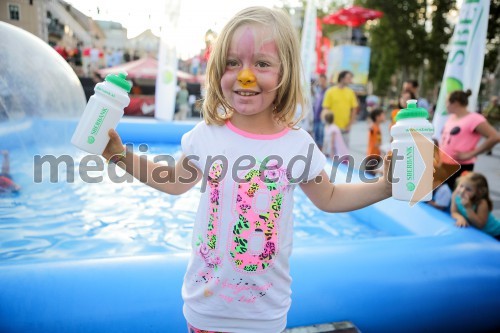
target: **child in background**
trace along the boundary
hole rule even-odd
[[[432,200],[427,202],[427,203],[436,208],[445,211],[449,213],[452,194],[452,192],[447,183],[436,173],[433,178],[433,191]],[[440,170],[441,161],[440,158],[440,154],[438,145],[438,141],[434,139],[434,160],[433,165],[435,170]]]
[[[381,154],[382,134],[381,136],[380,124],[385,121],[385,112],[381,109],[374,109],[370,114],[370,118],[373,124],[370,126],[368,140],[368,146],[367,155],[370,156],[375,155],[380,156]]]
[[[458,185],[452,196],[451,211],[452,217],[456,219],[456,227],[467,227],[470,225],[500,240],[500,221],[492,215],[492,202],[489,195],[489,187],[486,179],[482,174],[474,172],[465,173],[458,180]]]
[[[396,116],[399,111],[407,107],[407,101],[410,100],[416,100],[416,97],[414,93],[410,91],[403,91],[400,96],[398,100],[398,108],[392,110],[391,115],[391,122],[389,128],[390,129],[396,122]]]
[[[385,115],[382,109],[374,109],[370,114],[370,118],[372,123],[369,129],[368,141],[367,156],[363,167],[368,174],[375,175],[379,166],[379,162],[382,160],[381,155],[382,153],[380,148],[382,144],[382,137],[380,128],[380,124],[385,121]]]
[[[21,187],[14,182],[10,174],[10,167],[9,152],[6,150],[1,150],[1,154],[3,158],[2,166],[0,174],[0,194],[9,193],[15,193],[20,191]]]
[[[203,120],[182,137],[181,144],[183,154],[174,166],[157,163],[125,149],[117,131],[109,130],[110,140],[102,156],[117,164],[138,179],[163,192],[175,195],[183,194],[202,180],[202,193],[193,227],[192,250],[182,288],[183,310],[190,332],[273,333],[281,332],[286,328],[288,310],[291,304],[291,281],[289,261],[293,243],[293,192],[298,185],[308,197],[319,209],[329,212],[345,212],[362,208],[392,196],[392,185],[387,179],[390,157],[385,160],[384,175],[372,183],[332,184],[324,169],[327,161],[308,132],[296,127],[296,111],[298,105],[304,105],[301,77],[300,44],[289,16],[283,10],[252,6],[237,13],[221,31],[213,48],[206,72],[207,88],[203,106]],[[294,163],[298,157],[306,157],[307,163]]]
[[[323,152],[327,157],[334,158],[335,155],[340,157],[348,155],[348,150],[343,139],[342,134],[338,126],[334,122],[334,113],[328,113],[324,116],[325,124],[323,146]]]

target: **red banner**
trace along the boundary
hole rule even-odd
[[[319,74],[325,74],[327,71],[327,63],[328,55],[331,45],[330,40],[322,35],[322,21],[319,17],[317,20],[316,50],[317,59],[316,64],[316,72],[319,76]]]

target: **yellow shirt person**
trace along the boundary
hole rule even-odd
[[[348,134],[350,130],[351,125],[354,121],[358,106],[357,98],[353,90],[347,86],[352,83],[353,74],[348,71],[343,71],[339,73],[337,85],[328,89],[325,94],[323,101],[323,115],[329,112],[333,112],[336,125],[340,128],[343,134],[344,141],[349,145],[349,138]]]
[[[350,88],[346,87],[341,88],[334,86],[327,90],[324,97],[323,104],[323,108],[331,110],[334,114],[335,118],[335,124],[342,130],[348,130],[349,125],[351,122],[352,110],[358,108],[358,103],[357,98],[354,92]]]

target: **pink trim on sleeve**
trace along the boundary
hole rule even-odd
[[[258,134],[247,132],[236,127],[229,120],[226,121],[226,126],[232,131],[239,135],[252,139],[261,140],[271,140],[279,138],[287,134],[290,129],[291,128],[287,127],[281,131],[277,133],[273,134]]]

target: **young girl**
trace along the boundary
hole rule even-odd
[[[341,158],[348,155],[348,150],[342,136],[341,130],[339,128],[334,122],[334,114],[330,112],[324,116],[325,121],[323,145],[322,150],[325,155],[333,159],[335,155]]]
[[[382,134],[380,129],[380,125],[385,121],[385,112],[381,109],[375,109],[371,111],[370,116],[372,123],[369,129],[368,141],[367,152],[367,159],[365,159],[364,167],[367,173],[372,175],[376,175],[380,170],[376,170],[378,167],[378,163],[381,159]]]
[[[456,227],[467,227],[471,225],[500,240],[500,222],[491,214],[492,206],[492,202],[489,196],[489,190],[486,178],[480,173],[470,172],[459,178],[458,185],[452,196],[451,213],[453,218],[456,218]]]
[[[192,253],[182,287],[184,303],[183,311],[191,332],[210,331],[239,333],[244,332],[276,333],[284,331],[291,302],[291,278],[289,274],[289,259],[292,248],[292,229],[293,191],[298,185],[318,208],[328,212],[344,212],[361,208],[391,196],[391,184],[382,177],[375,183],[333,185],[324,169],[326,159],[307,132],[294,126],[296,106],[304,102],[301,86],[299,42],[289,18],[283,11],[259,7],[253,7],[241,11],[223,28],[213,49],[207,68],[207,89],[203,109],[204,120],[183,136],[181,143],[183,153],[175,168],[147,161],[148,170],[139,169],[140,156],[124,150],[123,145],[116,131],[110,130],[111,140],[103,155],[151,186],[169,194],[183,194],[203,179],[202,194],[193,231]],[[384,175],[388,172],[387,156]]]

